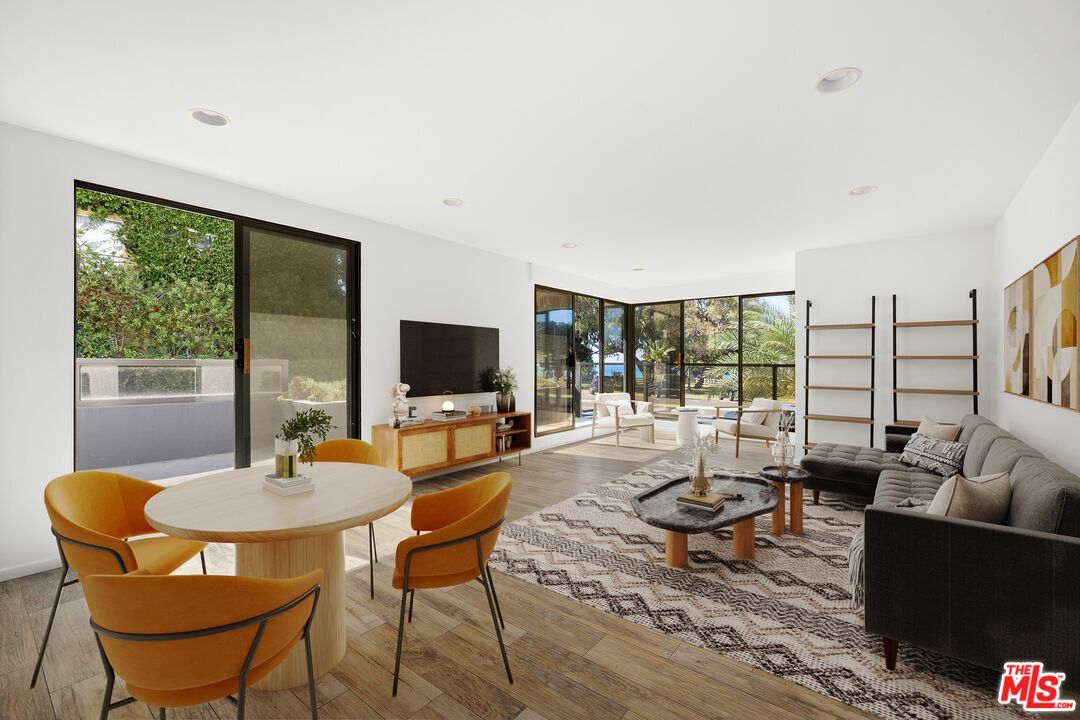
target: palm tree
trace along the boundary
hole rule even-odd
[[[645,368],[651,369],[653,392],[657,394],[658,378],[663,375],[666,367],[670,360],[670,355],[676,350],[665,337],[645,341],[641,346],[642,352],[642,363]],[[650,378],[646,374],[645,383],[645,395],[647,400],[650,396],[649,390]]]

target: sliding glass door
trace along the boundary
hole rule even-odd
[[[577,420],[589,421],[595,409],[596,395],[603,392],[623,392],[625,387],[625,306],[598,298],[545,287],[535,286],[535,383],[536,435],[573,429]]]
[[[250,411],[250,443],[252,463],[273,457],[274,438],[282,422],[301,411],[319,409],[329,414],[335,427],[328,438],[356,436],[350,420],[349,393],[353,342],[350,283],[351,254],[349,246],[281,232],[244,227],[244,246],[249,270],[247,288],[248,301],[247,386]]]
[[[535,298],[535,384],[536,435],[573,428],[574,424],[574,411],[573,407],[574,391],[573,370],[574,296],[570,293],[544,288],[537,288]]]
[[[358,436],[358,316],[359,246],[352,242],[275,226],[232,215],[77,182],[75,190],[75,469],[112,469],[154,481],[238,467],[270,458],[274,436],[283,421],[298,410],[316,407],[331,413],[337,436]]]

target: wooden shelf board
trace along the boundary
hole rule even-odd
[[[894,322],[894,327],[940,327],[963,326],[968,326],[977,325],[978,320],[949,320],[927,321]]]
[[[841,324],[818,324],[805,326],[809,330],[843,330],[866,329],[871,329],[875,327],[874,323],[843,323]]]
[[[803,419],[810,420],[814,420],[830,422],[845,423],[869,425],[875,423],[872,418],[849,416],[832,415],[810,414],[805,414]]]
[[[871,392],[875,388],[867,387],[841,386],[824,386],[806,385],[803,389],[814,390],[847,391],[862,392]]]
[[[893,391],[898,394],[915,394],[938,395],[951,395],[973,397],[978,395],[978,391],[951,389],[919,388],[897,388]]]
[[[497,431],[496,434],[500,436],[505,435],[509,435],[521,433],[525,433],[529,432],[529,428],[516,428],[509,430],[501,431]]]
[[[839,359],[862,360],[872,360],[876,357],[873,355],[805,355],[803,359],[832,359],[834,360]]]
[[[919,427],[921,423],[920,421],[902,420],[896,420],[890,424],[906,427]]]
[[[813,449],[816,445],[818,443],[808,443],[803,445],[803,449],[805,450],[809,450]]]
[[[974,360],[978,359],[979,355],[894,355],[894,359],[901,360]]]

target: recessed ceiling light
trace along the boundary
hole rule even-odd
[[[452,207],[457,207],[461,206],[465,203],[462,199],[454,197],[447,197],[449,198],[444,198],[442,202],[446,205]]]
[[[634,267],[633,269],[632,267],[632,271],[637,272],[641,272],[645,271],[645,267]]]
[[[563,248],[572,249],[577,247],[577,244],[572,242],[566,242],[561,245]]]
[[[817,91],[824,93],[833,93],[843,91],[857,83],[862,78],[862,71],[858,68],[850,67],[836,69],[829,72],[820,78],[817,84]]]
[[[863,186],[858,186],[853,188],[849,191],[849,195],[856,196],[861,196],[870,194],[878,191],[879,187],[875,185],[865,185]]]
[[[201,123],[212,126],[218,127],[227,125],[230,121],[228,117],[221,113],[213,110],[202,108],[194,108],[189,111],[192,118]]]

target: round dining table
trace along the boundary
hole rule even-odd
[[[200,541],[236,544],[236,575],[272,578],[296,577],[319,567],[325,571],[320,596],[310,631],[314,671],[317,678],[330,671],[343,657],[346,649],[345,552],[343,531],[381,518],[406,503],[413,485],[407,476],[380,466],[349,463],[322,462],[301,468],[303,473],[314,480],[315,490],[283,497],[263,487],[264,478],[272,468],[264,465],[211,474],[167,488],[152,497],[144,508],[148,524],[167,535]],[[279,690],[306,685],[307,673],[303,643],[299,643],[281,665],[255,685],[262,690]]]

